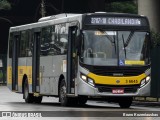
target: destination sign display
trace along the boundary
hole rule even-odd
[[[103,17],[91,17],[90,22],[92,24],[94,24],[99,25],[97,24],[106,25],[104,24],[109,25],[122,25],[131,26],[129,25],[136,26],[141,26],[141,19],[135,18],[127,18],[115,17],[117,18],[111,17],[107,17],[109,18]]]
[[[142,26],[142,19],[140,18],[135,18],[121,17],[105,17],[91,16],[92,17],[87,17],[85,20],[85,24],[88,25],[111,25],[126,26]]]

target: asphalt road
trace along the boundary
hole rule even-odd
[[[14,119],[22,120],[21,116],[24,119],[33,120],[47,120],[51,119],[60,120],[111,120],[117,120],[115,119],[122,120],[158,120],[160,119],[160,104],[141,104],[133,103],[133,105],[128,109],[121,109],[118,104],[108,103],[104,101],[88,101],[86,105],[85,106],[71,107],[62,107],[58,101],[58,99],[53,97],[43,97],[42,103],[40,104],[26,104],[22,98],[22,94],[14,93],[9,90],[6,86],[0,86],[0,120],[6,120],[10,119],[16,120]],[[7,112],[11,113],[13,117],[4,117],[5,114],[6,116],[6,112]],[[146,114],[158,115],[159,117],[147,117]],[[2,115],[2,111],[3,113],[3,117],[1,117]],[[145,115],[143,116],[139,117],[141,116],[139,115]],[[41,117],[42,115],[42,118],[38,118]],[[38,117],[33,117],[36,116]]]

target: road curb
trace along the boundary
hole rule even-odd
[[[150,107],[153,106],[159,106],[160,108],[160,102],[152,102],[148,101],[150,102],[146,101],[133,101],[132,105],[136,105],[134,106],[141,105]]]

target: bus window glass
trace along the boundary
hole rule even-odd
[[[57,54],[62,54],[60,55],[66,54],[67,48],[68,39],[67,35],[68,37],[67,33],[68,35],[68,30],[66,26],[67,24],[68,23],[64,24],[60,24],[55,26],[55,31],[56,35],[57,35],[55,40],[54,43],[54,49],[56,50]]]
[[[83,58],[83,62],[86,64],[95,65],[107,65],[112,66],[117,65],[116,46],[116,40],[115,35],[117,34],[113,31],[96,31],[86,30],[82,32],[84,37],[83,44],[81,58]]]
[[[67,44],[68,43],[67,36],[66,28],[64,26],[60,25],[56,25],[56,28],[55,26],[45,27],[47,28],[42,28],[42,32],[41,45],[41,54],[42,56],[51,55],[59,55],[66,54]]]
[[[147,58],[146,53],[147,43],[148,39],[147,34],[149,33],[145,32],[137,32],[129,31],[131,32],[127,31],[128,32],[124,31],[120,31],[122,32],[119,32],[118,41],[119,39],[119,52],[120,50],[119,56],[121,60],[125,60],[128,61],[126,60],[135,61],[141,61],[142,65],[143,64],[146,62],[148,62],[146,56]],[[129,64],[132,65],[132,62]]]
[[[149,61],[147,53],[147,48],[148,44],[147,42],[149,37],[147,32],[124,31],[104,31],[88,30],[84,30],[83,33],[83,37],[81,53],[81,60],[86,64],[92,65],[107,66],[115,66],[124,65],[122,66],[142,65],[149,64]]]
[[[61,54],[66,54],[67,50],[67,42],[68,44],[67,34],[64,33],[60,35],[60,44],[61,48],[60,46],[61,50]]]
[[[28,39],[29,35],[28,37],[28,31],[22,31],[21,33],[20,46],[20,51],[19,55],[20,57],[24,57],[28,56],[28,52],[27,54],[28,51],[28,48],[27,48],[29,37]]]
[[[44,56],[49,55],[50,50],[50,46],[52,34],[51,35],[52,31],[52,27],[44,27],[46,28],[42,28],[42,32],[41,41],[41,47],[40,45],[41,51],[41,55]]]
[[[34,37],[33,39],[34,36],[32,36],[32,32],[30,31],[28,32],[29,38],[30,39],[28,39],[26,48],[27,52],[27,56],[30,57],[32,56],[33,48],[33,41]]]
[[[12,48],[13,48],[13,44],[11,43],[13,43],[13,39],[14,39],[13,33],[11,33],[9,37],[9,58],[12,58],[13,51]]]

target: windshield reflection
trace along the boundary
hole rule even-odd
[[[103,31],[97,30],[99,31],[88,30],[84,30],[83,33],[83,39],[81,51],[81,61],[85,64],[91,65],[106,66],[113,66],[126,65],[124,66],[131,65],[144,65],[149,63],[148,54],[147,56],[148,48],[148,44],[147,46],[148,40],[148,33],[146,32],[123,31]]]

